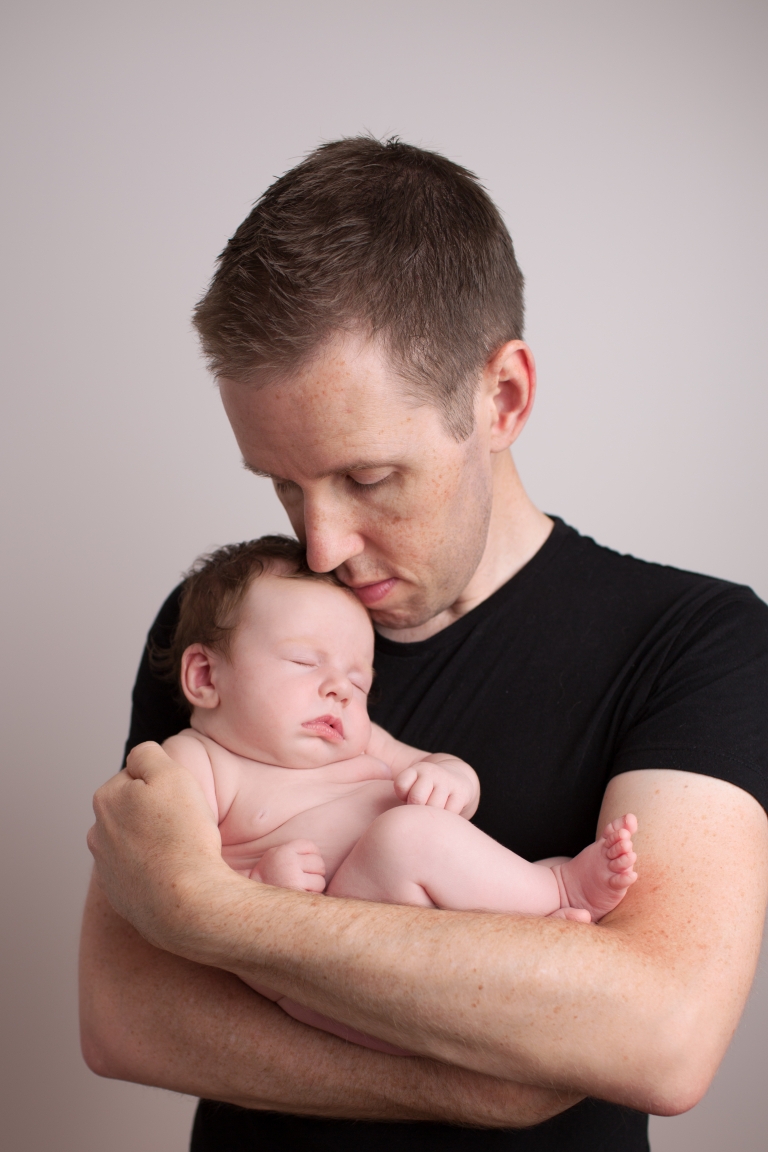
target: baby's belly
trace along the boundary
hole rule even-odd
[[[401,803],[395,795],[393,783],[387,780],[374,780],[361,783],[353,791],[297,814],[265,836],[243,843],[223,843],[222,854],[225,861],[235,870],[248,873],[268,849],[298,839],[307,839],[316,844],[326,865],[326,883],[330,879],[369,825],[383,812]]]

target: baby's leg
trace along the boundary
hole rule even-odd
[[[513,853],[458,815],[423,806],[405,805],[388,811],[374,821],[336,872],[326,890],[327,895],[458,910],[479,910],[561,916],[581,920],[599,919],[618,904],[636,878],[631,837],[637,826],[635,816],[626,816],[607,826],[602,838],[571,860],[561,857],[532,864]],[[277,998],[278,1005],[295,1019],[366,1047],[394,1054],[409,1055],[406,1051],[359,1032],[286,998]]]
[[[529,862],[499,844],[460,816],[435,808],[407,805],[389,810],[374,821],[335,874],[326,892],[330,895],[457,910],[479,910],[565,916],[576,919],[599,919],[617,905],[637,876],[631,869],[635,859],[630,836],[638,824],[632,815],[613,822],[599,840],[570,861],[554,864]]]
[[[328,887],[328,895],[456,910],[478,910],[548,915],[561,907],[560,886],[552,868],[529,862],[502,846],[459,815],[426,806],[404,805],[387,811],[373,822],[338,869]]]

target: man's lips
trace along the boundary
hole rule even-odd
[[[343,724],[340,719],[328,714],[302,724],[303,728],[308,730],[314,735],[332,742],[339,742],[343,740],[344,736]]]
[[[397,577],[391,577],[384,580],[372,583],[355,586],[349,585],[351,589],[358,598],[365,606],[369,607],[381,601],[391,590],[397,582]]]

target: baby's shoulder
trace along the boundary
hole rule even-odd
[[[206,769],[210,772],[212,765],[212,758],[207,746],[209,742],[192,728],[188,728],[165,740],[162,746],[171,758],[192,769]]]
[[[172,759],[183,766],[193,775],[200,785],[218,822],[219,812],[218,790],[214,761],[208,750],[205,739],[191,728],[170,737],[163,744],[163,748]]]

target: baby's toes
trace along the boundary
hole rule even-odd
[[[636,854],[632,851],[625,853],[613,860],[609,860],[608,865],[611,871],[616,873],[628,870],[633,866],[637,858]]]
[[[617,839],[614,843],[606,845],[605,850],[606,856],[610,859],[614,859],[633,849],[632,841],[627,834]]]
[[[637,873],[633,871],[629,870],[611,876],[608,882],[610,887],[621,890],[628,887],[636,881],[637,877]]]
[[[612,842],[621,837],[627,835],[631,837],[637,830],[637,819],[631,812],[609,823],[603,833],[603,836],[607,841]]]

